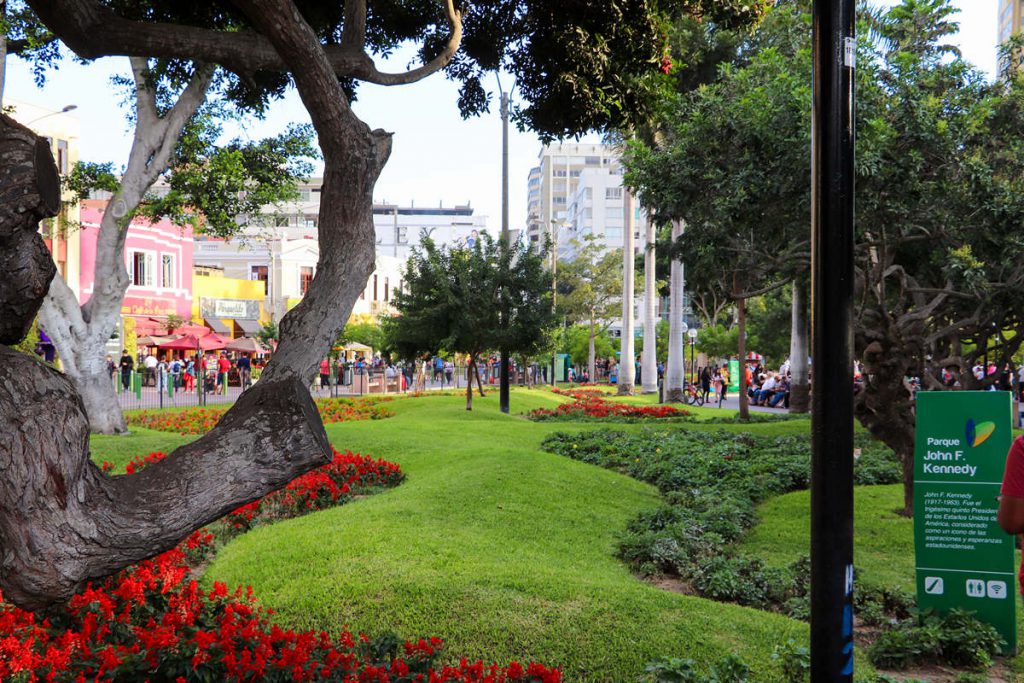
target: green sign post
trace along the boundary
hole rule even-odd
[[[739,392],[740,374],[740,361],[736,359],[730,359],[728,365],[729,378],[728,391],[735,394],[735,393]]]
[[[1016,651],[1014,539],[998,527],[996,514],[1006,455],[1013,440],[1010,392],[918,392],[915,443],[914,528],[916,556],[916,582],[919,607],[943,612],[955,608],[973,611],[980,620],[993,625],[1007,642],[1007,652]]]

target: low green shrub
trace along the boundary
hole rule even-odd
[[[970,613],[962,610],[952,610],[947,614],[939,616],[929,611],[921,613],[918,618],[901,621],[895,627],[883,632],[868,650],[868,659],[875,667],[899,670],[922,664],[941,664],[978,670],[992,666],[992,656],[998,653],[1004,642],[994,627],[979,621]]]
[[[708,674],[702,674],[697,671],[693,660],[677,658],[663,658],[650,662],[645,669],[645,674],[640,679],[641,683],[746,683],[749,675],[749,668],[737,655],[729,655],[718,664],[714,666]]]
[[[604,430],[572,434],[554,433],[544,441],[545,450],[614,470],[654,485],[664,494],[667,505],[636,517],[620,537],[616,554],[634,571],[644,575],[676,575],[687,581],[700,596],[782,612],[806,620],[808,610],[809,558],[803,558],[787,570],[767,568],[759,560],[734,556],[731,549],[756,522],[756,505],[771,496],[807,488],[810,474],[810,451],[807,439],[799,437],[758,437],[753,435],[647,428],[638,433]],[[892,452],[862,436],[857,440],[861,453],[854,467],[858,484],[900,482],[901,468]],[[868,617],[881,623],[898,600],[881,592],[863,599]],[[905,617],[904,610],[894,616]]]
[[[771,658],[779,664],[785,680],[789,683],[803,683],[810,679],[810,651],[807,646],[799,644],[791,639],[784,644],[775,646]]]

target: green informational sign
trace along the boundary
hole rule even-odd
[[[996,515],[1006,456],[1013,440],[1010,392],[961,391],[921,392],[917,394],[917,420],[915,438],[915,484],[914,488],[916,580],[919,607],[943,612],[957,607],[975,613],[980,620],[992,624],[1006,640],[1010,653],[1016,651],[1014,539],[999,528]]]
[[[728,364],[729,380],[728,391],[735,394],[739,392],[740,372],[740,362],[736,359],[730,359]]]

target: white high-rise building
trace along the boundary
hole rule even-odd
[[[528,185],[528,218],[527,233],[531,242],[541,244],[547,239],[554,240],[559,260],[570,260],[576,256],[583,240],[591,236],[600,247],[608,249],[622,248],[624,227],[622,169],[616,148],[610,145],[561,143],[543,146],[539,156],[540,165],[530,170]],[[646,218],[644,211],[638,206],[635,235],[636,250],[641,251],[644,246],[643,222]]]
[[[617,154],[612,146],[601,144],[556,143],[543,146],[539,154],[539,165],[530,171],[528,183],[527,237],[532,243],[542,244],[546,236],[550,236],[554,227],[556,231],[568,221],[568,207],[577,188],[580,176],[584,169],[591,168],[598,169],[614,165],[618,169]]]

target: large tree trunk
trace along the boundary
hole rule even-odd
[[[472,411],[473,391],[473,385],[472,376],[471,374],[467,381],[466,392],[466,411]],[[468,369],[470,373],[474,373],[474,364],[472,359],[470,359]]]
[[[275,490],[311,468],[329,462],[331,450],[314,404],[304,385],[296,381],[260,382],[244,394],[208,435],[175,451],[174,455],[130,477],[105,475],[89,460],[89,425],[84,408],[68,378],[33,358],[0,345],[0,420],[14,432],[0,442],[0,527],[0,586],[6,599],[31,610],[69,597],[87,581],[96,580],[175,545],[197,528],[254,499]]]
[[[0,244],[0,326],[0,343],[15,344],[27,336],[56,270],[51,256],[38,232],[38,221],[57,214],[60,206],[59,178],[48,144],[27,128],[6,115],[0,115]]]
[[[0,440],[0,589],[13,603],[32,609],[67,598],[83,584],[174,546],[191,532],[235,508],[275,490],[302,473],[329,461],[332,452],[307,387],[316,372],[318,363],[341,330],[373,267],[372,189],[390,152],[390,134],[371,130],[352,113],[318,39],[292,3],[274,0],[237,0],[257,28],[267,35],[288,66],[319,137],[326,164],[318,228],[321,250],[317,273],[304,299],[281,322],[280,346],[256,386],[245,392],[211,432],[132,477],[107,477],[89,461],[89,431],[85,408],[68,378],[21,353],[0,346],[0,421],[17,430],[14,438]],[[6,299],[20,292],[0,285],[0,313],[18,305]],[[84,323],[92,319],[93,301],[80,309]],[[4,236],[4,203],[0,203],[0,241]],[[120,261],[120,252],[112,249],[103,257]],[[122,216],[124,206],[114,202],[111,211]],[[15,325],[26,330],[32,320],[19,319]],[[123,238],[101,234],[101,242]],[[0,182],[0,188],[10,192],[12,184]],[[449,4],[453,25],[459,20]],[[35,263],[30,253],[21,262]],[[12,246],[2,242],[5,254]]]
[[[790,412],[797,413],[805,413],[809,412],[809,406],[808,327],[805,283],[797,279],[792,285],[790,366],[791,379],[790,392]]]
[[[629,395],[633,393],[635,378],[634,329],[634,270],[635,218],[633,197],[627,188],[623,190],[624,209],[623,276],[622,329],[620,344],[620,354],[618,376],[618,395]]]
[[[903,471],[904,503],[903,513],[909,516],[913,513],[914,441],[916,411],[912,395],[904,380],[910,362],[890,344],[874,341],[865,347],[862,355],[864,368],[864,384],[854,401],[854,413],[861,423],[875,437],[891,448],[900,459]]]
[[[670,269],[670,326],[668,346],[668,362],[666,370],[664,398],[665,402],[684,402],[684,356],[685,352],[683,324],[683,308],[684,280],[683,265],[681,261],[672,259]],[[673,221],[671,234],[673,243],[683,234],[683,225],[681,221]]]
[[[40,313],[41,324],[55,345],[64,371],[77,387],[94,432],[110,434],[125,431],[126,425],[106,369],[106,343],[116,328],[129,279],[124,260],[124,247],[130,221],[145,194],[172,162],[174,149],[185,125],[205,99],[205,93],[212,76],[212,69],[200,66],[174,106],[163,116],[159,116],[154,93],[148,83],[148,65],[145,59],[131,58],[136,86],[136,128],[127,168],[121,180],[121,187],[109,202],[101,220],[97,241],[93,292],[88,302],[80,306],[73,292],[60,277],[56,277]]]
[[[656,319],[655,314],[655,226],[649,216],[646,221],[644,274],[645,278],[644,297],[644,336],[642,356],[642,367],[641,380],[643,393],[654,393],[658,392]]]

